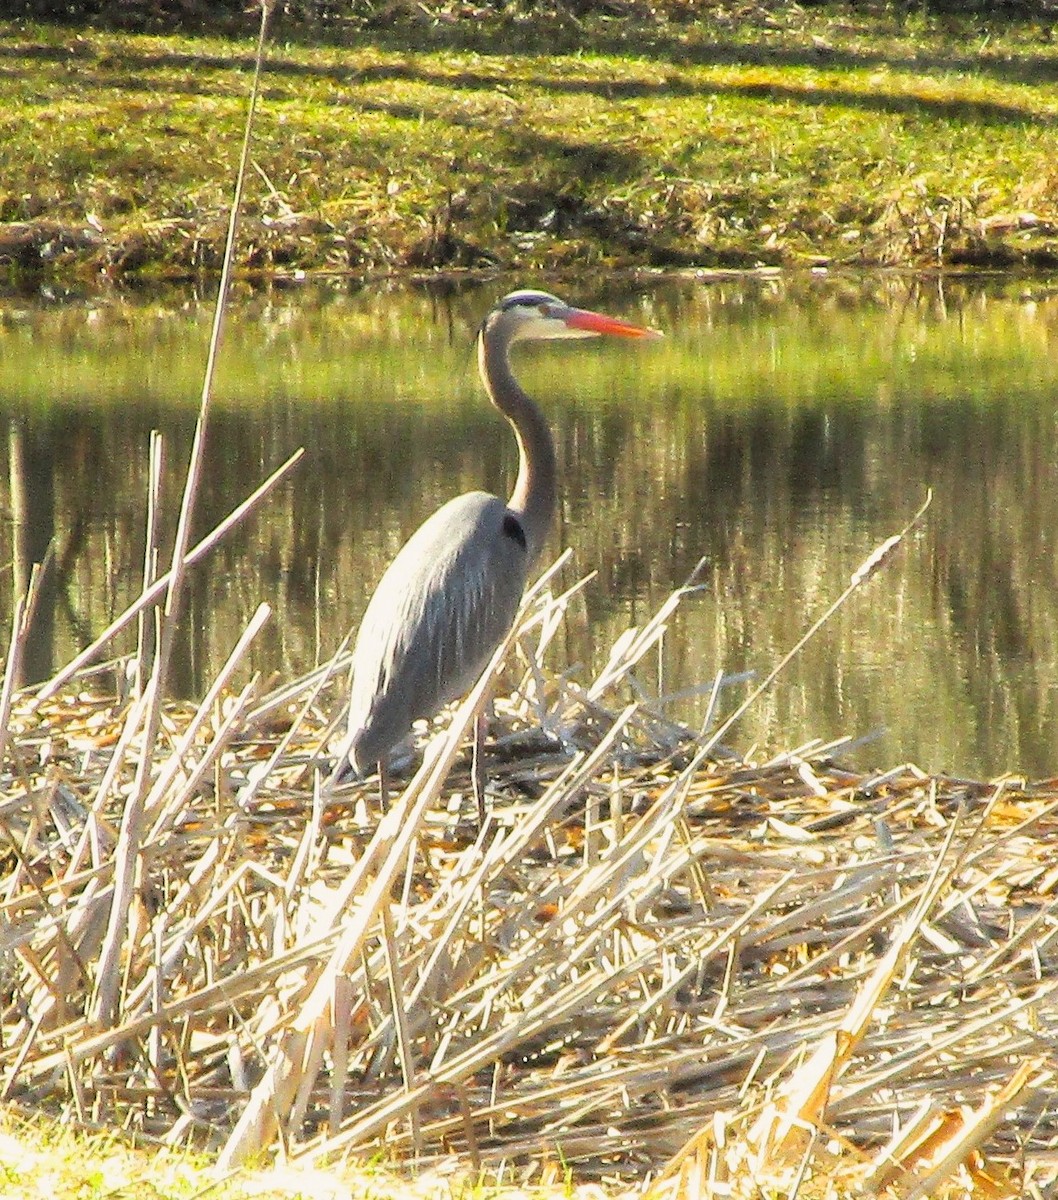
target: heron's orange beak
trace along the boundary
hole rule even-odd
[[[623,337],[656,339],[664,336],[660,331],[638,326],[588,310],[570,308],[564,318],[565,324],[570,328],[594,334],[622,336]]]

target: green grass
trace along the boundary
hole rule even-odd
[[[120,1131],[77,1129],[40,1114],[29,1115],[0,1106],[0,1195],[9,1200],[311,1200],[407,1200],[418,1196],[435,1200],[576,1200],[576,1196],[597,1197],[600,1189],[573,1185],[562,1169],[540,1172],[534,1185],[515,1188],[503,1173],[477,1177],[463,1168],[410,1177],[377,1164],[351,1163],[328,1169],[279,1164],[243,1169],[225,1176],[214,1171],[212,1157],[124,1136]]]
[[[772,6],[767,16],[724,18],[722,9],[683,23],[656,18],[486,18],[400,24],[385,32],[351,28],[315,45],[310,32],[279,28],[269,48],[243,237],[242,270],[389,270],[501,266],[530,272],[585,268],[834,264],[1058,266],[1058,43],[1045,23],[911,16],[899,9]],[[189,275],[214,269],[218,262],[249,85],[252,40],[213,36],[130,34],[0,22],[0,220],[94,229],[91,237],[58,254],[53,229],[7,231],[0,244],[15,272]]]
[[[524,1167],[516,1174],[510,1170],[473,1172],[467,1167],[446,1163],[437,1171],[422,1171],[412,1176],[407,1169],[356,1161],[324,1169],[268,1162],[226,1174],[215,1171],[212,1156],[124,1135],[120,1130],[75,1128],[50,1117],[0,1106],[0,1195],[6,1200],[357,1200],[551,1200],[595,1200],[605,1192],[596,1184],[576,1185],[561,1164],[543,1165],[527,1183]]]

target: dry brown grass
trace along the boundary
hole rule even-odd
[[[484,698],[489,677],[427,745],[424,764],[386,818],[376,818],[372,783],[332,796],[324,770],[343,691],[344,652],[311,676],[269,694],[219,687],[198,707],[165,703],[133,862],[131,904],[115,914],[115,858],[141,765],[145,705],[135,691],[136,659],[82,671],[60,686],[11,696],[4,778],[0,1077],[4,1098],[79,1120],[139,1130],[167,1144],[213,1147],[230,1168],[281,1142],[299,1165],[366,1157],[429,1170],[454,1159],[473,1174],[507,1163],[530,1164],[536,1178],[609,1179],[662,1196],[729,1188],[732,1195],[773,1194],[848,1195],[872,1183],[889,1195],[940,1194],[931,1171],[961,1194],[1018,1195],[1052,1171],[1057,1143],[1051,1083],[1058,1010],[1053,993],[1058,782],[930,779],[909,765],[872,776],[841,770],[838,747],[808,745],[756,765],[702,753],[712,738],[672,721],[635,678],[680,594],[645,629],[628,631],[599,679],[580,684],[549,667],[548,646],[569,600],[553,575],[527,606],[493,724],[492,813],[486,830],[475,830],[461,735]],[[100,958],[113,928],[119,945],[110,1019],[99,1019]]]

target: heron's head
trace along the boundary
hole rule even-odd
[[[588,310],[573,307],[551,294],[541,291],[526,289],[513,292],[504,297],[486,317],[481,330],[483,334],[491,331],[505,334],[508,342],[528,340],[547,340],[563,338],[579,338],[608,335],[637,338],[653,338],[663,336],[656,331],[634,325]]]

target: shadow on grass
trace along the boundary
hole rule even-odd
[[[378,64],[360,68],[301,63],[272,56],[266,64],[265,78],[313,78],[348,87],[365,83],[405,81],[464,91],[495,91],[516,81],[526,87],[559,94],[596,96],[608,100],[712,96],[737,96],[798,103],[816,107],[848,108],[905,115],[914,112],[937,120],[996,125],[1033,125],[1051,129],[1058,123],[1058,115],[1034,111],[1029,107],[997,101],[937,97],[881,90],[859,91],[845,87],[816,87],[774,82],[722,83],[668,79],[661,81],[556,78],[537,74],[514,80],[509,73],[485,71],[440,71],[404,63]],[[129,72],[149,73],[164,69],[252,72],[253,57],[174,53],[86,54],[82,48],[0,46],[0,58],[25,58],[61,62],[70,57],[95,62],[99,70],[125,73],[124,78],[100,74],[94,79],[82,75],[77,86],[158,92],[159,80],[138,78]],[[218,88],[215,81],[165,80],[165,90],[180,94],[242,96],[242,87]],[[819,57],[768,52],[759,59],[774,65],[785,57],[787,65],[821,65]],[[441,115],[420,105],[393,105],[390,114],[416,119]],[[870,60],[857,56],[827,54],[829,65],[844,57],[847,66],[864,66]],[[271,100],[294,100],[294,94],[268,87],[264,95]],[[713,61],[747,61],[715,46]],[[907,69],[921,71],[930,60],[908,60]],[[956,69],[956,62],[969,63],[971,59],[944,61],[943,70]],[[475,121],[448,114],[454,123],[473,125]],[[1052,78],[1058,78],[1058,62],[1047,62]],[[18,73],[5,70],[8,79]]]
[[[884,69],[913,74],[968,73],[1006,83],[1036,85],[1058,81],[1058,53],[968,53],[936,48],[937,36],[923,38],[923,48],[903,53],[817,44],[806,30],[804,46],[760,44],[729,37],[710,37],[708,25],[663,28],[625,23],[620,32],[585,31],[581,26],[557,21],[528,24],[482,19],[428,27],[419,24],[381,29],[346,23],[314,26],[278,23],[273,29],[273,49],[278,42],[305,49],[324,47],[406,53],[466,52],[487,56],[520,54],[562,57],[587,54],[643,59],[683,66],[761,66],[847,70]],[[255,56],[249,51],[227,55],[173,52],[122,54],[119,61],[129,69],[172,67],[253,70]],[[0,46],[0,57],[20,57],[61,62],[74,58],[104,62],[110,57],[86,45],[56,46],[34,44]],[[266,65],[269,73],[347,81],[348,69],[277,59],[273,51]],[[971,19],[954,23],[950,32],[951,45],[964,44],[970,36],[987,42],[987,34],[980,22]],[[913,36],[896,26],[866,32],[863,36],[913,41]],[[239,37],[238,32],[223,26],[215,30],[181,31],[181,36]],[[1017,28],[1009,18],[999,25],[1005,33]],[[256,32],[256,23],[248,24],[243,35],[249,38]],[[56,27],[74,33],[80,28],[75,24]]]

